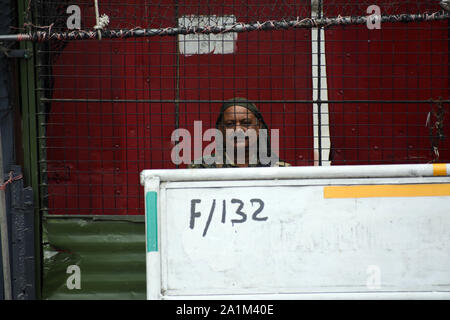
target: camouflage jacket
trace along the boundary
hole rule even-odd
[[[188,168],[236,168],[240,167],[231,161],[230,162],[232,163],[226,163],[225,160],[223,164],[217,163],[208,164],[205,162],[212,162],[210,161],[205,161],[205,159],[202,159],[202,163],[198,164],[194,162],[189,165],[188,164]],[[259,162],[256,164],[249,164],[248,168],[249,167],[286,167],[291,166],[290,164],[284,161],[280,160],[272,164],[262,164]]]

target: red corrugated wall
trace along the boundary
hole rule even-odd
[[[174,100],[178,94],[180,100],[220,100],[240,96],[262,101],[297,100],[312,100],[310,30],[277,31],[238,33],[234,54],[208,54],[185,56],[177,53],[177,37],[152,37],[143,39],[76,41],[68,43],[53,66],[54,87],[52,99],[84,99],[117,100],[110,102],[52,102],[47,129],[48,195],[49,214],[143,214],[143,189],[139,184],[139,172],[144,169],[176,168],[169,157],[173,146],[170,138],[175,126],[175,102],[142,103],[137,100]],[[280,130],[280,157],[298,165],[313,165],[312,108],[310,103],[273,103],[258,103],[270,128]],[[108,14],[111,19],[110,28],[132,28],[137,26],[152,28],[173,26],[176,22],[174,1],[165,1],[157,5],[136,6],[118,3],[102,4],[100,11]],[[228,0],[214,6],[198,5],[199,1],[180,1],[176,15],[235,15],[238,22],[251,22],[259,20],[281,19],[288,8],[265,1],[248,1],[245,6]],[[193,135],[193,121],[203,120],[203,131],[214,126],[220,103],[180,102],[179,107],[179,127],[189,129]],[[91,5],[82,7],[83,27],[93,26],[94,22]],[[309,5],[301,5],[301,11],[291,14],[303,16],[310,11]],[[130,98],[133,102],[119,102]]]
[[[74,41],[67,44],[53,65],[53,99],[93,99],[99,102],[71,101],[52,103],[47,125],[48,205],[50,214],[143,214],[143,189],[139,184],[139,172],[144,169],[175,168],[169,156],[173,145],[170,140],[176,121],[174,99],[202,101],[227,99],[238,95],[255,100],[275,102],[258,104],[271,128],[280,129],[280,156],[294,165],[313,165],[313,146],[312,105],[308,103],[282,103],[277,100],[312,100],[311,47],[311,30],[294,30],[258,31],[238,34],[234,54],[208,54],[185,56],[177,53],[177,37],[170,36],[129,39]],[[448,21],[402,24],[382,24],[381,30],[369,30],[364,26],[333,27],[325,30],[328,96],[330,100],[407,100],[448,99]],[[404,103],[331,103],[329,107],[332,164],[425,163],[434,159],[427,128],[425,123],[432,104]],[[175,26],[175,16],[190,15],[236,15],[238,23],[282,19],[290,9],[292,16],[306,17],[310,12],[309,1],[301,1],[296,6],[263,1],[247,1],[245,5],[234,1],[215,2],[179,1],[176,9],[173,1],[165,1],[152,5],[143,5],[141,1],[115,2],[101,2],[100,12],[110,15],[110,28],[155,28]],[[178,127],[189,129],[193,134],[193,121],[203,120],[203,130],[213,127],[221,103],[179,102]],[[347,1],[339,0],[324,8],[324,16],[335,16],[341,14],[366,15],[364,6],[355,11]],[[391,1],[377,1],[383,14],[411,12],[411,8],[399,5],[393,6]],[[90,4],[82,6],[82,27],[88,29],[94,25],[93,8]],[[440,142],[439,154],[441,163],[450,161],[448,140]],[[439,10],[438,5],[423,1],[425,10]],[[444,136],[450,136],[449,126],[444,126]],[[446,124],[450,122],[448,111],[444,119]],[[159,102],[141,102],[148,100],[167,100]]]
[[[376,100],[380,101],[403,100],[407,101],[449,99],[448,49],[449,45],[448,20],[436,22],[416,23],[382,23],[380,29],[369,30],[365,25],[329,29],[325,32],[328,88],[329,100]],[[432,152],[429,130],[426,126],[427,115],[432,109],[432,104],[408,103],[378,103],[338,103],[330,104],[330,124],[333,165],[407,163],[426,163],[434,160],[436,155]],[[404,13],[435,12],[441,9],[437,1],[417,1],[414,6],[406,4],[406,1],[384,1],[376,1],[383,15]],[[333,6],[325,7],[324,16],[338,16],[348,2],[344,0],[333,1]],[[447,139],[439,143],[439,162],[448,162],[450,158],[450,147]],[[365,5],[352,11],[353,15],[367,15]],[[450,137],[450,127],[444,124],[444,136]],[[443,122],[449,124],[448,103]]]

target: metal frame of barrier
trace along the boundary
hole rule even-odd
[[[161,223],[165,222],[160,216],[162,202],[166,201],[165,196],[160,194],[161,188],[165,188],[167,183],[178,186],[189,182],[189,187],[194,187],[198,184],[206,184],[215,187],[219,180],[221,186],[235,186],[239,183],[243,183],[248,187],[264,185],[264,181],[270,180],[275,181],[278,186],[289,185],[294,179],[298,185],[317,185],[324,186],[323,198],[407,197],[434,196],[450,196],[450,164],[415,164],[413,165],[382,165],[360,166],[257,168],[214,169],[145,170],[141,171],[140,183],[144,186],[145,195],[147,270],[147,299],[311,299],[450,299],[450,292],[444,290],[439,291],[369,292],[307,292],[252,294],[227,294],[185,295],[175,296],[165,295],[163,274],[166,270],[162,267],[161,249],[164,245],[164,239],[161,243]]]

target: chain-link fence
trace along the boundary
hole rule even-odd
[[[447,14],[437,1],[265,1],[214,1],[192,0],[134,1],[98,0],[98,16],[95,1],[68,2],[42,0],[30,2],[29,12],[34,16],[33,24],[25,26],[37,43],[38,110],[42,211],[52,214],[143,214],[143,194],[138,179],[142,169],[179,168],[170,156],[175,144],[170,137],[176,128],[186,128],[194,136],[194,121],[201,121],[203,131],[214,127],[222,102],[233,97],[245,97],[256,103],[270,129],[279,129],[279,157],[294,166],[447,162],[450,158],[449,133],[449,27]]]

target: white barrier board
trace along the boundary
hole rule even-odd
[[[297,298],[319,294],[331,299],[345,293],[360,297],[365,293],[377,293],[376,297],[383,297],[383,293],[408,294],[415,293],[436,294],[447,299],[450,289],[450,178],[440,177],[347,178],[270,179],[206,181],[162,181],[146,191],[158,194],[157,221],[157,262],[148,263],[149,282],[153,285],[158,281],[156,298],[244,298]],[[161,269],[155,274],[154,263]]]

